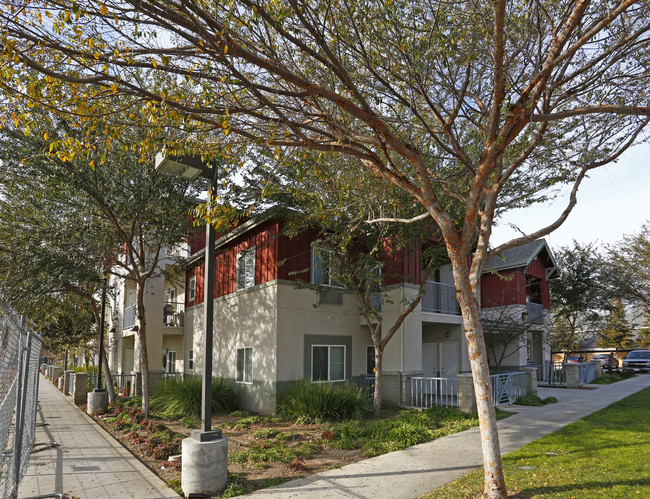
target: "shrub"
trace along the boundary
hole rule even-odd
[[[174,378],[170,378],[162,382],[153,395],[151,402],[151,408],[169,417],[190,416],[201,416],[202,380],[198,377],[188,377],[183,380]],[[235,394],[232,384],[223,378],[214,378],[212,382],[212,410],[216,413],[230,412],[234,407]]]
[[[266,428],[264,429],[256,430],[251,432],[250,435],[252,438],[259,439],[270,439],[274,438],[278,435],[279,431],[272,428]]]
[[[228,415],[232,417],[239,418],[246,417],[250,415],[250,414],[248,411],[244,410],[237,410],[230,412]]]
[[[333,437],[329,444],[330,447],[338,449],[346,449],[350,450],[359,447],[362,434],[361,427],[357,421],[345,421],[333,427]]]
[[[222,494],[222,498],[228,498],[237,496],[242,495],[247,493],[247,489],[241,484],[233,483],[224,490]]]
[[[282,484],[287,480],[281,477],[275,477],[265,481],[262,485],[262,488],[266,488]]]
[[[248,429],[252,425],[256,425],[260,424],[262,420],[259,416],[250,416],[238,420],[233,422],[227,422],[220,425],[224,428],[230,428],[236,430],[244,430]]]
[[[520,397],[516,399],[514,403],[517,405],[530,406],[540,406],[547,405],[553,403],[557,403],[557,398],[553,397],[548,397],[542,400],[539,396],[533,395],[526,395]]]
[[[307,422],[338,421],[345,419],[361,419],[372,413],[373,409],[370,401],[365,397],[361,389],[353,385],[336,386],[330,383],[313,383],[307,379],[292,381],[290,388],[277,394],[276,399],[278,409],[281,414],[289,417],[298,418],[302,421]]]
[[[622,380],[623,378],[619,375],[615,373],[605,373],[599,377],[594,380],[593,383],[598,384],[611,384]]]
[[[301,458],[298,458],[293,461],[288,463],[287,467],[294,471],[305,471],[306,469],[306,464],[305,460]]]
[[[198,418],[193,416],[187,416],[180,419],[181,424],[185,426],[187,428],[191,429],[200,427],[202,421]]]

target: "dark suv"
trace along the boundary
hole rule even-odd
[[[597,354],[592,357],[592,360],[599,360],[602,362],[601,367],[606,369],[613,368],[611,369],[618,368],[619,364],[618,359],[611,354],[601,354]]]
[[[623,361],[623,368],[627,368],[636,370],[643,371],[650,369],[650,350],[636,350],[630,352],[627,357]]]

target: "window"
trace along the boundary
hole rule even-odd
[[[245,289],[255,285],[255,253],[256,255],[255,247],[240,253],[237,257],[236,273],[237,285],[236,289],[239,290]]]
[[[330,249],[312,246],[312,282],[314,283],[337,287],[345,287],[336,278],[337,270],[340,274],[340,268],[344,254]]]
[[[194,276],[190,278],[189,283],[189,292],[188,290],[189,295],[188,298],[189,302],[191,302],[195,301],[196,297],[196,277]]]
[[[172,373],[176,372],[176,351],[169,351],[167,355],[167,362],[166,369],[168,373]]]
[[[312,363],[311,367],[312,381],[345,381],[345,345],[312,345]]]
[[[236,381],[240,383],[253,383],[253,347],[245,347],[243,348],[237,348],[237,352]]]
[[[194,367],[194,361],[193,350],[189,350],[188,353],[188,359],[187,370],[192,371],[193,371]]]
[[[366,348],[366,374],[371,375],[375,375],[375,351],[373,345],[368,345]]]

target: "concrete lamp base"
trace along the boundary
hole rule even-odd
[[[182,440],[182,466],[181,487],[186,497],[192,494],[199,494],[209,496],[215,495],[227,486],[227,448],[228,442],[227,437],[222,437],[220,430],[213,432],[192,432],[193,436]]]
[[[106,411],[108,407],[108,392],[104,390],[99,390],[95,389],[87,394],[87,414],[92,415],[99,409]]]

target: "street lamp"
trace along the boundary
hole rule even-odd
[[[206,230],[204,305],[203,365],[202,388],[202,423],[201,430],[192,430],[192,438],[203,442],[221,438],[221,430],[211,430],[212,406],[212,384],[213,324],[214,288],[215,230],[211,223],[206,223]],[[217,184],[217,169],[206,164],[200,156],[194,155],[177,156],[167,154],[164,150],[157,154],[155,164],[156,170],[190,180],[193,180],[201,176],[210,180],[209,198],[208,202],[211,206],[213,192]]]

